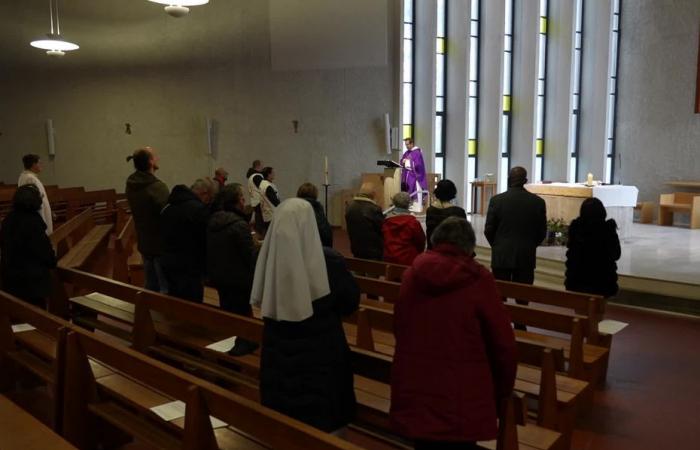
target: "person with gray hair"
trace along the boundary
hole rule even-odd
[[[190,301],[203,303],[203,278],[205,273],[206,253],[206,229],[210,214],[210,206],[216,191],[216,184],[211,179],[197,179],[190,188],[184,185],[178,185],[173,188],[166,205],[161,212],[161,226],[163,242],[163,254],[161,258],[161,263],[168,285],[168,294]]]
[[[415,442],[415,449],[477,448],[476,441],[496,439],[498,410],[500,404],[512,394],[517,366],[515,338],[509,315],[498,293],[493,275],[472,257],[476,235],[466,219],[451,217],[444,220],[432,233],[433,248],[418,256],[403,275],[399,298],[394,307],[394,331],[396,342],[392,373],[390,422],[393,429],[402,436]]]
[[[382,226],[382,230],[384,246],[384,261],[396,264],[410,265],[417,256],[424,251],[426,242],[425,234],[422,227],[416,218],[410,213],[409,208],[411,200],[408,192],[399,192],[392,197],[393,209],[388,213]]]

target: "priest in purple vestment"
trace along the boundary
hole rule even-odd
[[[422,152],[420,148],[415,146],[412,138],[406,138],[404,141],[407,149],[400,160],[400,164],[403,168],[401,176],[401,190],[409,193],[413,201],[417,201],[417,195],[415,195],[417,188],[417,183],[420,185],[422,190],[426,190],[427,186],[425,168]]]

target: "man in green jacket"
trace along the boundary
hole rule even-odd
[[[164,293],[168,292],[167,282],[160,261],[163,246],[160,225],[160,214],[168,199],[169,193],[168,187],[154,175],[158,167],[159,158],[153,148],[146,147],[136,150],[131,156],[127,157],[127,161],[133,161],[135,172],[128,177],[126,184],[126,193],[137,233],[138,249],[143,258],[145,277],[145,288],[154,291]]]

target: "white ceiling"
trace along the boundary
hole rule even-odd
[[[57,61],[52,61],[43,51],[30,47],[29,42],[49,32],[49,0],[0,0],[0,67],[11,69],[21,67],[45,67],[49,64],[72,68],[182,64],[190,64],[229,60],[241,52],[249,52],[251,47],[269,46],[268,2],[264,0],[211,0],[208,5],[192,7],[189,16],[178,19],[168,16],[161,5],[143,0],[59,0],[59,5],[62,35],[67,39],[80,45],[80,50],[69,54]]]

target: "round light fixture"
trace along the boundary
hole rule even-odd
[[[190,10],[187,6],[196,6],[203,5],[209,3],[209,0],[148,0],[151,2],[166,5],[164,9],[167,13],[173,17],[179,18],[187,15]]]
[[[46,36],[35,40],[30,43],[31,46],[40,49],[47,50],[47,55],[54,57],[61,57],[65,55],[65,52],[79,49],[78,45],[63,39],[60,33],[60,24],[58,14],[58,0],[49,0],[50,12],[50,20],[51,24],[50,31]]]

